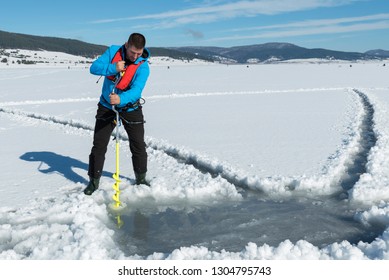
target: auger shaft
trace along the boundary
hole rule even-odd
[[[113,188],[115,191],[114,196],[113,194],[114,206],[115,208],[119,208],[122,204],[120,200],[120,182],[121,182],[119,177],[120,175],[119,164],[120,166],[119,157],[120,146],[119,131],[119,127],[121,123],[120,118],[119,112],[120,111],[116,110],[115,105],[112,105],[112,109],[116,114],[116,121],[115,119],[116,127],[116,133],[115,137],[116,143],[115,147],[116,159],[116,171],[114,175],[113,173],[113,178],[115,181]],[[118,76],[115,82],[113,89],[112,94],[115,94],[116,86],[124,74],[122,71]],[[120,216],[119,215],[119,219],[118,222],[120,220]]]
[[[116,171],[114,175],[113,173],[113,177],[115,181],[113,188],[115,192],[113,196],[114,204],[115,208],[118,208],[122,204],[120,200],[120,182],[121,182],[119,177],[120,173],[120,170],[119,165],[120,167],[119,154],[120,148],[119,133],[120,119],[119,112],[116,110],[114,105],[113,104],[112,109],[116,114],[116,133],[115,137],[116,143],[115,147],[116,153]]]

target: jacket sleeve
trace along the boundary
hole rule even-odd
[[[119,107],[123,107],[129,103],[135,104],[134,103],[141,98],[141,95],[143,90],[145,86],[150,73],[148,62],[147,61],[141,65],[138,69],[131,83],[130,88],[130,89],[121,93],[120,96],[121,101]]]
[[[106,50],[98,59],[94,61],[90,67],[90,73],[96,75],[109,76],[114,75],[118,73],[116,70],[116,64],[112,64],[111,61],[117,50],[116,51],[112,45],[111,47]]]

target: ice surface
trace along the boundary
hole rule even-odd
[[[383,67],[381,62],[339,64],[302,63],[275,65],[169,65],[151,64],[152,75],[144,92],[146,103],[144,107],[151,187],[135,186],[128,145],[123,134],[121,145],[122,198],[128,207],[119,214],[108,210],[113,192],[114,142],[109,147],[101,188],[90,198],[81,193],[87,181],[87,162],[91,145],[95,111],[101,86],[84,66],[68,67],[64,65],[0,67],[0,127],[2,158],[1,164],[2,178],[0,185],[0,259],[119,259],[123,258],[152,259],[388,259],[389,168],[388,117],[389,100],[388,67]]]

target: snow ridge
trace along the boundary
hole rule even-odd
[[[0,107],[6,106],[10,106],[29,105],[50,104],[68,103],[71,102],[77,103],[82,102],[87,102],[96,101],[97,103],[98,99],[97,98],[93,98],[87,97],[85,98],[71,98],[57,99],[37,100],[30,100],[18,101],[2,102],[0,103]]]
[[[54,116],[50,116],[42,114],[25,112],[20,110],[3,108],[0,107],[0,112],[1,112],[5,113],[24,118],[30,118],[54,124],[57,124],[85,130],[89,131],[93,131],[93,127],[80,121],[72,120],[65,120]]]
[[[361,174],[367,173],[366,166],[368,159],[368,155],[370,151],[376,144],[377,139],[376,135],[374,131],[374,116],[375,112],[374,108],[366,94],[359,90],[353,89],[354,92],[359,96],[362,103],[365,111],[364,116],[360,125],[360,136],[358,146],[358,151],[352,155],[348,164],[347,169],[343,177],[341,184],[344,190],[348,190],[353,188],[355,184],[360,180]]]
[[[192,165],[203,172],[211,173],[213,177],[220,176],[232,184],[239,188],[255,190],[271,196],[287,196],[298,193],[303,194],[324,195],[342,191],[341,185],[346,184],[344,178],[350,169],[356,155],[361,149],[361,140],[364,134],[368,134],[363,127],[363,123],[366,122],[366,118],[373,118],[374,111],[368,112],[372,106],[365,95],[358,90],[348,89],[350,95],[356,109],[355,114],[347,129],[347,134],[342,144],[336,152],[328,158],[328,162],[323,168],[323,173],[317,176],[309,177],[301,176],[285,177],[275,176],[264,178],[248,175],[227,163],[221,162],[216,159],[212,159],[205,155],[197,154],[186,149],[175,146],[165,142],[152,139],[148,139],[147,144],[154,149],[163,151],[180,162]]]
[[[347,134],[342,144],[336,152],[328,158],[328,162],[323,168],[322,174],[310,177],[302,176],[294,176],[290,177],[280,176],[274,176],[265,178],[256,176],[249,176],[237,168],[225,162],[188,150],[151,137],[146,137],[145,141],[147,146],[152,149],[163,152],[181,163],[192,166],[204,173],[208,173],[215,177],[221,177],[231,184],[240,189],[248,189],[261,192],[272,197],[285,196],[296,194],[326,195],[342,191],[342,181],[348,172],[348,170],[356,155],[361,149],[361,140],[366,132],[362,129],[366,116],[372,117],[373,113],[368,114],[368,109],[372,107],[367,98],[361,91],[351,88],[347,90],[356,109],[352,121],[347,129]],[[78,131],[82,130],[92,133],[94,127],[84,122],[71,119],[64,119],[48,115],[26,112],[15,109],[11,109],[0,107],[1,112],[24,118],[30,118],[49,123],[74,128]],[[91,101],[89,97],[79,99],[70,99],[48,100],[52,103]],[[4,106],[28,104],[38,104],[44,101],[22,101],[24,102],[4,103],[0,103],[0,106]],[[123,141],[128,141],[128,136],[121,132],[120,137]],[[252,93],[255,94],[262,93],[262,91]]]
[[[355,202],[370,205],[376,203],[386,205],[385,201],[389,200],[389,140],[388,121],[389,123],[388,112],[389,109],[386,103],[380,102],[379,96],[369,91],[369,97],[376,112],[374,118],[374,124],[373,128],[377,139],[375,146],[371,148],[366,166],[366,173],[362,174],[359,181],[355,185],[349,192],[350,199]]]

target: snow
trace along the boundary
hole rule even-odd
[[[0,49],[0,62],[4,59],[8,62],[5,63],[8,67],[18,67],[23,60],[30,62],[33,66],[35,64],[49,66],[64,65],[68,66],[81,65],[87,63],[91,63],[93,60],[89,58],[82,57],[65,53],[49,51],[41,50],[35,50],[13,49]]]
[[[86,64],[76,64],[83,59],[78,57],[70,61],[67,56],[57,53],[46,55],[64,62],[32,65],[7,65],[0,62],[0,142],[2,151],[0,193],[0,259],[152,259],[156,260],[279,259],[389,259],[389,114],[389,68],[382,65],[382,61],[360,62],[350,65],[343,62],[299,62],[263,65],[225,65],[205,63],[190,63],[156,59],[151,64],[151,76],[144,92],[146,127],[151,187],[135,185],[126,136],[121,128],[121,199],[127,207],[118,212],[112,209],[113,180],[111,176],[115,169],[114,142],[110,143],[100,189],[89,197],[81,193],[87,182],[87,163],[92,141],[94,118],[101,86],[98,77],[90,75]]]

